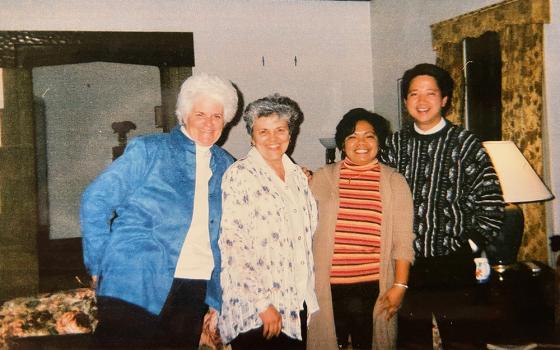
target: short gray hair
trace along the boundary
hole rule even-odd
[[[247,130],[250,135],[252,134],[253,125],[255,120],[260,117],[267,117],[276,114],[279,118],[288,120],[288,124],[290,135],[304,116],[298,104],[288,97],[279,95],[277,92],[275,94],[256,100],[247,105],[243,114],[243,120],[245,121]]]
[[[187,114],[191,112],[192,106],[197,97],[202,96],[209,97],[221,103],[224,109],[224,122],[227,123],[233,119],[237,111],[238,103],[238,97],[237,90],[233,87],[232,83],[215,76],[204,73],[199,73],[190,77],[183,82],[178,96],[175,114],[180,124],[182,124],[182,118]]]

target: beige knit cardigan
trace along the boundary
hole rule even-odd
[[[339,206],[339,190],[338,185],[341,161],[321,168],[314,174],[311,187],[314,196],[318,203],[319,223],[313,239],[313,247],[316,283],[316,289],[320,310],[311,316],[308,330],[307,345],[307,350],[338,350],[337,346],[330,285],[331,262],[334,248],[334,234]],[[381,295],[393,285],[395,260],[400,259],[413,262],[414,256],[412,243],[414,238],[412,230],[413,212],[413,204],[410,189],[403,176],[398,173],[395,169],[381,165],[380,191],[382,203],[381,248],[381,258],[379,286]],[[380,312],[379,298],[374,306],[373,349],[396,349],[397,327],[397,316],[392,317],[388,322]]]

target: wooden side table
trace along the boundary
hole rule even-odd
[[[555,328],[557,337],[560,338],[560,255],[558,255],[556,263],[555,278]],[[550,239],[551,250],[554,252],[560,252],[560,235],[553,235]]]
[[[419,342],[426,344],[426,332],[431,336],[431,312],[435,315],[439,327],[444,349],[485,349],[487,344],[505,344],[550,343],[554,342],[554,271],[550,267],[537,263],[542,270],[536,274],[520,262],[511,269],[501,274],[493,272],[488,283],[463,288],[441,289],[408,290],[402,308],[399,313],[399,349],[424,349]]]

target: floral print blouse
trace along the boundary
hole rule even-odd
[[[274,171],[270,168],[257,150],[253,147],[245,159],[235,162],[226,172],[222,181],[222,213],[221,232],[219,243],[222,259],[221,283],[223,291],[222,308],[219,320],[220,333],[224,343],[228,343],[239,334],[263,326],[258,313],[265,311],[269,305],[273,305],[282,316],[282,332],[293,338],[302,339],[300,324],[307,320],[300,320],[299,312],[302,307],[302,295],[297,295],[297,277],[296,246],[304,243],[307,260],[307,273],[311,281],[311,291],[305,299],[309,316],[319,308],[314,290],[314,280],[312,246],[312,238],[317,222],[317,212],[316,203],[308,186],[307,179],[303,172],[284,155],[283,160],[286,173],[286,182],[291,175],[295,184],[297,201],[303,220],[302,234],[304,241],[290,231],[293,206],[286,203],[286,196],[282,195]]]

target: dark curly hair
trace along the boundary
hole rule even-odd
[[[442,98],[447,97],[447,103],[441,110],[442,116],[446,115],[451,106],[453,92],[454,82],[449,73],[445,70],[433,64],[427,63],[421,63],[406,71],[403,75],[401,85],[401,95],[403,99],[407,98],[408,93],[411,81],[416,77],[422,75],[432,76],[435,79],[439,89],[440,89]]]
[[[354,108],[344,114],[341,120],[336,127],[335,140],[338,149],[344,153],[344,142],[347,137],[355,132],[356,125],[358,121],[367,121],[373,128],[378,138],[379,147],[381,148],[390,132],[389,122],[385,118],[378,114],[366,110],[362,108]]]

